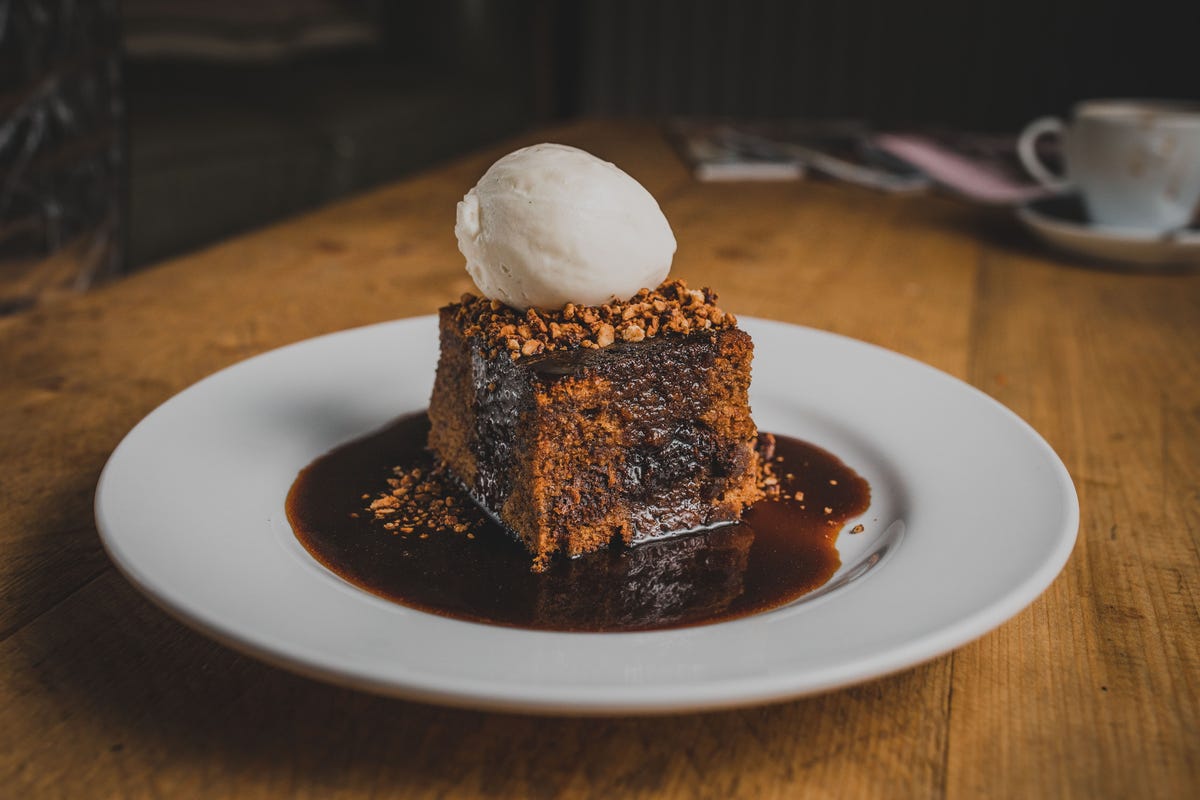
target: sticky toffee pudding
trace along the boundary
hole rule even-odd
[[[439,311],[440,354],[428,411],[321,457],[299,475],[288,496],[287,513],[299,540],[318,561],[357,586],[406,605],[461,619],[542,629],[595,631],[651,630],[728,620],[785,604],[827,581],[840,565],[835,543],[843,522],[866,509],[870,491],[865,481],[830,454],[802,442],[758,433],[748,404],[753,343],[711,291],[668,278],[676,243],[669,224],[650,192],[619,168],[577,148],[545,143],[516,151],[495,162],[457,206],[455,233],[466,267],[482,296],[467,294]]]

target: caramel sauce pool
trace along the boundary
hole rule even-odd
[[[394,467],[434,466],[424,447],[429,425],[424,413],[403,417],[382,430],[331,451],[300,472],[289,493],[285,510],[298,539],[316,560],[353,585],[402,605],[458,619],[541,630],[608,632],[664,629],[713,623],[744,617],[783,605],[823,585],[841,565],[835,541],[846,520],[866,510],[871,492],[865,480],[827,451],[793,438],[776,436],[775,467],[782,488],[780,499],[760,501],[745,513],[742,522],[705,531],[595,553],[575,559],[556,558],[547,572],[530,572],[531,557],[522,546],[475,508],[464,492],[455,498],[461,515],[471,515],[474,538],[447,530],[418,530],[402,536],[387,530],[365,510],[369,500],[386,489]]]

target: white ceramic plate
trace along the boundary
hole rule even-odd
[[[1150,268],[1200,265],[1200,230],[1190,228],[1162,234],[1137,229],[1096,224],[1088,221],[1081,201],[1077,196],[1067,195],[1036,200],[1018,209],[1018,218],[1036,235],[1050,245],[1062,251],[1107,262]]]
[[[426,407],[436,359],[436,320],[428,316],[342,332],[281,348],[223,370],[167,401],[131,431],[105,466],[97,491],[95,518],[109,556],[134,584],[174,616],[234,648],[303,674],[374,692],[454,705],[551,713],[644,713],[694,710],[774,701],[846,686],[913,666],[979,637],[1019,612],[1047,587],[1065,563],[1075,541],[1079,511],[1072,481],[1054,452],[1027,424],[983,393],[919,362],[851,339],[775,322],[743,320],[756,343],[752,405],[759,428],[803,438],[831,450],[871,481],[872,505],[861,519],[868,531],[839,538],[843,565],[825,589],[775,611],[727,623],[658,632],[595,634],[540,632],[463,622],[413,610],[360,591],[324,569],[295,541],[285,516],[284,497],[299,470],[331,448],[378,428],[397,415]]]

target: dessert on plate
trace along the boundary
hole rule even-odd
[[[676,241],[656,201],[637,181],[613,165],[575,148],[545,144],[519,150],[497,161],[458,206],[456,234],[469,271],[482,296],[468,295],[440,311],[440,356],[430,406],[429,449],[463,485],[475,501],[525,545],[541,570],[555,553],[577,556],[620,542],[627,545],[739,520],[743,510],[761,497],[757,432],[747,404],[753,343],[709,289],[690,289],[682,280],[667,280]]]

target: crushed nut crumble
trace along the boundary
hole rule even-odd
[[[434,533],[468,533],[469,538],[474,538],[473,532],[485,524],[485,519],[473,504],[461,502],[455,498],[460,490],[441,468],[428,469],[395,467],[392,476],[386,480],[387,489],[374,496],[362,495],[366,511],[390,533],[406,535],[419,531],[422,539],[430,531]]]
[[[709,289],[689,289],[683,280],[666,281],[655,290],[642,289],[631,300],[595,306],[579,306],[568,302],[560,310],[542,310],[533,308],[520,312],[496,301],[464,293],[456,310],[457,318],[466,336],[482,335],[490,348],[507,351],[513,360],[559,350],[606,348],[618,341],[635,342],[669,333],[683,335],[696,331],[736,327],[736,318],[717,307],[717,295]]]

